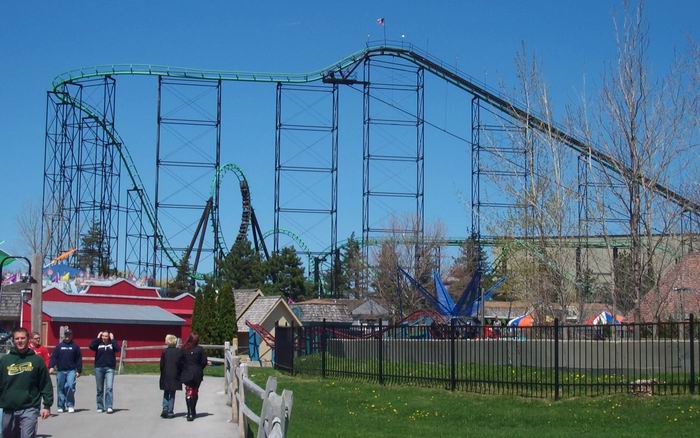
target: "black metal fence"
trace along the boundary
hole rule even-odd
[[[670,394],[695,393],[700,357],[698,325],[691,314],[688,321],[680,322],[594,326],[558,324],[529,327],[478,327],[461,325],[455,321],[448,325],[338,326],[327,324],[311,327],[296,327],[293,339],[295,352],[292,366],[294,373],[373,381],[383,384],[405,384],[437,387],[483,393],[508,394],[548,398],[599,395],[617,393]]]

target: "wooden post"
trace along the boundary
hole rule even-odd
[[[119,362],[118,373],[118,374],[122,374],[123,370],[124,362],[126,357],[127,351],[127,341],[126,339],[122,341],[122,343]]]
[[[247,431],[247,423],[245,415],[243,411],[243,407],[245,406],[245,388],[243,383],[243,379],[248,376],[247,367],[245,364],[241,364],[237,371],[236,370],[238,381],[238,418],[239,438],[245,438]]]
[[[229,343],[228,341],[224,343],[223,356],[224,354],[224,370],[226,374],[226,370],[230,370],[230,363],[227,363],[228,356],[227,355],[230,349],[230,341]],[[230,382],[225,379],[224,383],[225,389],[224,387],[224,392],[225,394],[229,394],[230,384]]]
[[[32,269],[31,276],[37,281],[31,284],[32,293],[31,304],[31,330],[42,333],[42,321],[43,299],[42,295],[43,291],[43,254],[34,254],[32,258]],[[42,340],[46,343],[46,339]],[[23,323],[20,320],[20,325]]]
[[[231,419],[234,424],[239,424],[239,393],[241,389],[241,385],[238,379],[237,372],[240,366],[240,360],[237,356],[233,356],[233,361],[231,365],[231,383],[230,394],[232,402],[232,410]]]

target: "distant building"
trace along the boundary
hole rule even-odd
[[[352,325],[353,319],[351,312],[351,308],[354,303],[353,300],[337,299],[314,299],[292,304],[292,309],[294,313],[302,322],[306,326],[322,325],[324,321],[329,324],[340,325]]]
[[[679,321],[687,319],[691,313],[700,316],[700,252],[694,252],[685,255],[664,275],[659,283],[658,291],[653,289],[644,295],[640,304],[642,322],[666,321],[670,320]],[[628,316],[628,320],[633,320],[635,311],[631,311]]]
[[[112,332],[119,341],[127,340],[129,347],[163,345],[165,336],[169,333],[185,339],[190,333],[194,299],[192,295],[185,293],[173,298],[161,298],[154,288],[136,286],[125,280],[119,280],[109,285],[89,286],[85,292],[80,294],[68,293],[56,288],[45,289],[42,296],[43,302],[42,328],[31,328],[31,301],[25,301],[22,305],[22,326],[39,331],[45,344],[51,348],[61,341],[63,332],[68,326],[73,330],[75,342],[82,347],[87,347],[100,331],[107,330]],[[132,358],[147,357],[159,357],[159,351],[132,351],[127,355]],[[83,356],[92,357],[92,351],[84,349]]]
[[[259,289],[239,289],[233,291],[237,318],[237,339],[239,351],[247,352],[251,360],[259,361],[263,364],[270,364],[273,360],[273,347],[265,336],[266,332],[274,338],[276,325],[283,326],[288,326],[292,325],[299,326],[303,324],[295,315],[284,299],[279,296],[265,297]],[[261,330],[259,332],[250,328],[247,322]]]
[[[27,293],[31,292],[31,285],[28,283],[17,282],[7,285],[3,285],[0,294],[0,328],[4,331],[10,331],[15,327],[20,326],[21,305],[20,307],[22,293]]]

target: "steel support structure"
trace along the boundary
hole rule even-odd
[[[150,276],[152,272],[152,260],[150,254],[153,247],[152,242],[152,234],[148,234],[150,230],[144,225],[142,198],[137,187],[127,190],[125,216],[125,250],[124,271],[139,278]]]
[[[501,113],[475,95],[471,101],[471,236],[477,247],[476,254],[481,255],[481,248],[487,242],[492,242],[500,238],[527,238],[530,234],[527,218],[523,221],[524,227],[498,235],[493,233],[493,229],[486,232],[490,227],[489,218],[498,218],[499,212],[504,211],[508,214],[529,215],[526,199],[528,184],[534,173],[534,165],[528,130],[517,121]],[[477,265],[482,271],[485,265],[483,260],[477,260]]]
[[[372,238],[389,234],[407,234],[412,236],[415,245],[413,270],[417,267],[423,251],[424,225],[424,68],[393,58],[365,58],[364,63],[363,96],[363,193],[362,216],[362,239],[363,257],[369,267],[369,249]],[[396,229],[397,224],[386,223],[393,218],[388,215],[402,211],[411,211],[412,217],[405,229]],[[382,215],[372,215],[373,211],[383,204],[388,212]],[[369,286],[368,272],[365,271],[363,289],[367,290]],[[411,175],[412,184],[398,181],[405,175]],[[400,201],[393,206],[386,206],[392,199]],[[387,178],[381,179],[382,174]]]
[[[339,84],[317,85],[278,84],[276,90],[274,215],[274,237],[273,252],[280,252],[280,232],[288,223],[309,241],[309,235],[320,223],[313,219],[311,224],[299,221],[301,216],[321,218],[321,223],[328,222],[328,230],[330,254],[337,255],[338,167],[338,115]],[[336,281],[337,275],[331,274],[330,294],[337,294]],[[295,184],[299,189],[295,194],[282,189]],[[317,186],[310,186],[308,181],[318,181]],[[334,262],[331,268],[333,273],[338,272]],[[326,247],[327,242],[320,242],[320,248]],[[321,251],[311,252],[322,257]],[[330,108],[325,107],[330,102]]]
[[[580,154],[577,158],[577,187],[578,243],[576,255],[576,277],[578,281],[585,276],[605,277],[611,275],[611,271],[602,270],[600,266],[592,260],[597,258],[590,253],[600,247],[600,243],[595,244],[590,240],[594,238],[598,240],[602,237],[604,241],[603,245],[610,248],[611,263],[617,259],[620,248],[626,247],[626,243],[610,237],[626,234],[624,228],[627,222],[619,208],[615,207],[616,199],[612,194],[613,190],[623,193],[627,188],[618,176],[602,169],[592,159],[591,154]],[[603,264],[611,268],[613,264]]]
[[[214,197],[210,216],[212,220],[212,235],[205,240],[202,251],[210,259],[211,271],[207,265],[207,272],[217,272],[218,260],[225,250],[218,247],[220,178],[218,170],[220,166],[221,126],[221,81],[186,79],[158,76],[156,161],[155,198],[155,222],[163,225],[169,232],[170,251],[180,258],[184,255],[210,197]],[[165,248],[159,247],[158,228],[154,227],[151,239],[152,249],[149,255],[151,274],[154,278],[169,278],[176,267],[164,262],[163,255]]]
[[[42,236],[48,239],[46,255],[47,261],[72,248],[79,249],[67,262],[76,265],[81,252],[81,240],[89,233],[97,233],[99,240],[97,249],[106,263],[98,268],[102,271],[115,271],[119,260],[119,245],[120,185],[121,163],[117,153],[119,147],[108,133],[114,130],[116,81],[110,75],[100,78],[65,84],[58,91],[48,92],[45,143],[42,209]],[[85,107],[102,116],[99,120],[85,112]]]

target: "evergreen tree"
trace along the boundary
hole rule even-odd
[[[365,265],[362,256],[360,243],[355,237],[354,231],[342,247],[340,258],[338,265],[338,272],[336,288],[338,293],[356,298],[360,298],[362,291],[362,278]],[[326,290],[330,290],[332,270],[329,270],[325,276]]]
[[[265,281],[265,267],[258,253],[253,249],[249,240],[238,240],[227,255],[220,263],[219,279],[221,284],[228,284],[232,289],[251,288],[262,288]]]
[[[284,247],[280,253],[272,255],[266,264],[268,276],[270,283],[266,284],[264,289],[266,293],[279,294],[296,301],[305,296],[307,292],[303,264],[296,251],[293,247]]]
[[[216,325],[217,335],[214,341],[217,344],[222,344],[226,342],[230,342],[237,333],[235,301],[234,298],[233,290],[230,285],[223,285],[220,289],[217,297],[216,320]]]
[[[460,298],[463,292],[472,278],[477,269],[479,261],[485,266],[486,262],[486,255],[482,248],[478,246],[476,240],[470,237],[463,244],[460,249],[460,254],[455,258],[453,263],[449,270],[448,276],[452,279],[449,289],[450,294],[456,299]],[[490,286],[490,279],[488,273],[483,272],[481,281],[482,287],[487,288]]]
[[[194,283],[191,276],[189,261],[183,258],[179,263],[175,279],[168,285],[167,291],[169,295],[174,296],[184,292],[191,292],[193,289]]]
[[[202,289],[202,291],[198,292],[195,299],[195,306],[193,311],[192,326],[192,331],[198,334],[200,338],[200,343],[212,343],[216,342],[217,332],[217,295],[214,286],[209,280]]]
[[[204,295],[202,290],[195,293],[195,300],[192,317],[191,328],[192,332],[198,333],[202,333],[206,325],[205,316],[206,311],[204,301]]]
[[[99,222],[95,222],[90,228],[87,233],[82,236],[81,241],[81,246],[78,252],[78,265],[81,269],[85,270],[89,269],[92,274],[109,275],[110,271],[110,260],[109,255],[101,227]]]

